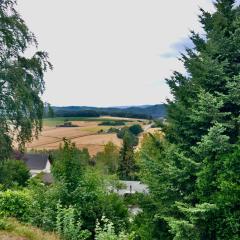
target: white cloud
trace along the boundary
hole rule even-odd
[[[51,60],[54,66],[54,70],[46,74],[46,91],[43,98],[55,105],[93,105],[102,106],[125,105],[153,104],[165,101],[166,97],[170,97],[169,90],[163,79],[170,76],[173,70],[183,70],[181,63],[175,58],[170,57],[166,58],[167,54],[177,55],[178,49],[173,49],[176,44],[187,38],[191,29],[200,31],[201,27],[197,20],[200,6],[206,9],[211,9],[211,1],[203,0],[164,1],[156,0],[71,0],[67,1],[59,0],[19,0],[19,9],[28,26],[37,36],[40,48],[49,52]]]

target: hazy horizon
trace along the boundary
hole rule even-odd
[[[43,96],[44,101],[50,102],[54,106],[95,106],[99,107],[153,105],[166,102],[166,98],[172,98],[164,79],[171,75],[174,70],[184,72],[184,68],[177,58],[184,48],[192,46],[188,37],[191,29],[201,33],[201,27],[198,21],[199,7],[212,11],[213,7],[210,0],[167,1],[162,2],[155,0],[124,0],[120,1],[114,0],[104,0],[100,1],[94,0],[85,1],[81,0],[61,1],[53,0],[49,1],[45,0],[19,0],[18,8],[24,20],[37,37],[40,49],[48,52],[54,69],[46,74],[46,90]]]
[[[148,104],[132,105],[123,105],[115,106],[117,105],[101,106],[95,105],[91,106],[85,105],[51,105],[54,107],[84,107],[95,108],[93,107],[100,108],[121,108],[136,107],[143,107],[158,105],[165,104],[167,103],[163,103],[164,102],[160,103],[152,104]]]

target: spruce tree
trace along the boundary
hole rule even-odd
[[[194,45],[194,49],[186,49],[186,53],[182,54],[182,60],[187,72],[186,76],[176,71],[167,82],[174,97],[173,101],[169,101],[167,125],[165,130],[166,138],[158,148],[160,152],[155,159],[143,148],[142,153],[143,170],[146,170],[145,179],[151,179],[148,184],[158,210],[155,216],[156,223],[163,222],[159,227],[162,232],[168,233],[169,239],[210,239],[239,239],[239,221],[240,217],[239,206],[240,195],[239,184],[239,167],[236,163],[239,152],[240,106],[240,54],[239,50],[240,42],[240,8],[234,4],[234,0],[219,0],[214,3],[216,10],[213,14],[201,10],[200,20],[205,32],[204,36],[194,32],[191,33],[191,39]],[[154,169],[149,168],[147,164],[150,160],[154,162]],[[233,197],[228,196],[231,188],[233,192]],[[158,181],[159,188],[155,187]]]
[[[123,144],[120,150],[119,163],[118,174],[120,179],[125,180],[133,180],[134,176],[135,169],[136,169],[134,157],[134,149],[131,135],[127,130],[123,138]]]

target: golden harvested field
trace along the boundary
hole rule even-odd
[[[146,129],[140,136],[139,139],[139,143],[136,149],[137,150],[139,150],[141,147],[144,136],[148,133],[155,134],[155,133],[159,133],[162,138],[164,135],[162,131],[161,132],[161,128],[150,128]]]
[[[123,141],[116,137],[116,133],[97,133],[101,130],[106,131],[112,126],[99,126],[100,121],[72,121],[73,125],[78,125],[78,127],[57,127],[53,125],[49,124],[44,126],[43,130],[38,138],[34,140],[26,146],[28,151],[33,150],[46,150],[57,149],[63,142],[63,138],[69,139],[77,145],[80,149],[84,148],[88,148],[90,154],[94,155],[98,152],[103,150],[104,145],[110,141],[120,147]]]

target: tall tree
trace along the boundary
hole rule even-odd
[[[239,181],[239,168],[236,164],[239,146],[238,144],[240,132],[240,67],[239,63],[240,57],[239,49],[240,39],[239,29],[240,25],[240,8],[234,4],[234,0],[218,0],[214,3],[216,10],[213,14],[201,10],[200,21],[203,25],[205,36],[192,32],[191,39],[194,45],[194,49],[186,49],[186,53],[181,55],[187,74],[186,76],[176,71],[168,81],[174,100],[169,102],[167,123],[165,131],[166,139],[156,146],[156,141],[152,141],[151,148],[158,148],[160,152],[155,158],[143,149],[142,155],[143,167],[146,172],[144,177],[147,181],[156,206],[158,210],[155,216],[156,224],[160,222],[160,233],[169,235],[167,239],[233,239],[239,239],[239,222],[240,216],[239,209],[240,191],[236,186]],[[228,197],[231,187],[234,191],[234,197]],[[151,159],[154,169],[147,167]]]
[[[11,151],[13,139],[17,141],[20,148],[23,148],[25,142],[31,140],[33,134],[37,136],[42,126],[41,120],[43,113],[43,103],[40,97],[44,90],[44,73],[51,65],[48,61],[48,56],[46,52],[36,51],[32,57],[28,58],[25,55],[25,51],[29,46],[33,46],[37,47],[37,41],[32,32],[30,32],[24,21],[15,9],[16,1],[14,0],[1,0],[0,3],[0,160],[8,157]]]
[[[136,166],[134,156],[134,150],[132,138],[131,134],[127,131],[125,132],[123,139],[123,144],[121,149],[120,150],[119,166],[118,170],[118,174],[121,180],[131,180],[134,178],[134,174],[136,169]]]

